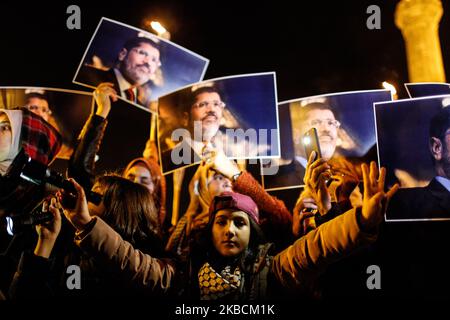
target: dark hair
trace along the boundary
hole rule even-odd
[[[158,221],[158,213],[148,189],[143,186],[126,179],[115,174],[108,174],[97,178],[96,183],[104,188],[103,203],[105,207],[105,211],[101,218],[104,220],[125,239],[137,247],[141,247],[151,240],[152,242],[155,238],[161,238],[160,225]]]
[[[196,101],[197,96],[203,93],[216,93],[220,96],[221,94],[218,88],[214,86],[205,86],[197,89],[193,91],[189,88],[186,92],[181,100],[182,105],[181,108],[186,113],[190,114],[191,108],[192,106]]]
[[[150,45],[155,48],[155,49],[160,50],[160,48],[159,44],[152,40],[148,38],[144,37],[136,37],[128,40],[124,43],[123,48],[127,49],[127,51],[129,51],[134,48],[140,46],[141,43],[145,43]]]
[[[330,104],[322,102],[312,102],[300,108],[300,119],[302,123],[306,120],[306,117],[307,113],[313,110],[327,110],[331,111],[336,119],[340,118],[339,117],[339,114],[332,108]]]
[[[29,99],[36,98],[47,101],[50,104],[48,100],[48,98],[46,94],[37,92],[32,92],[25,94],[25,100],[28,101]]]
[[[161,169],[158,163],[154,159],[150,158],[136,158],[129,163],[123,172],[123,177],[126,178],[126,173],[132,168],[137,165],[143,165],[150,173],[152,181],[154,185],[154,191],[152,195],[156,208],[158,212],[159,221],[161,226],[164,224],[166,213],[165,205],[166,201],[166,181],[164,175],[162,175]]]
[[[450,128],[450,107],[443,107],[438,113],[433,116],[430,122],[429,127],[429,134],[430,138],[434,137],[443,140],[445,136],[446,131]]]

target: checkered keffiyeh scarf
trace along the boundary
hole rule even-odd
[[[242,275],[239,267],[236,267],[232,274],[231,270],[231,266],[227,266],[219,273],[212,268],[207,261],[200,269],[198,273],[198,277],[199,283],[201,300],[215,300],[223,297],[232,293],[236,293],[238,291],[241,284]]]
[[[47,165],[50,163],[60,150],[62,142],[60,134],[56,130],[55,128],[39,116],[27,110],[22,108],[23,113],[21,139],[23,147],[27,155],[33,159]]]

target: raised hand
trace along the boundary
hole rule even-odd
[[[370,162],[370,168],[365,164],[361,165],[364,184],[364,190],[362,212],[360,221],[364,228],[369,229],[376,228],[383,220],[388,202],[398,189],[400,187],[396,184],[386,192],[384,190],[386,171],[383,166],[379,171],[375,162]]]
[[[86,197],[83,188],[73,179],[68,179],[73,185],[76,191],[76,200],[74,208],[67,208],[69,207],[64,208],[64,214],[71,223],[78,231],[83,230],[86,225],[92,220],[92,218],[89,213]],[[59,196],[61,201],[62,195],[60,192]]]
[[[96,115],[100,116],[106,119],[111,109],[111,99],[113,102],[117,101],[117,93],[114,87],[113,83],[106,82],[98,85],[97,89],[93,93],[94,98],[97,105]]]
[[[38,225],[37,224],[36,229],[38,236],[38,241],[34,251],[34,254],[41,257],[48,258],[50,255],[61,229],[61,214],[60,209],[62,209],[60,204],[56,197],[52,197],[49,204],[47,200],[43,202],[43,211],[45,212],[49,211],[53,216],[52,220]]]
[[[315,161],[314,160],[315,156],[315,152],[312,152],[309,159],[304,178],[305,189],[311,196],[314,200],[318,210],[323,215],[331,209],[331,197],[326,185],[326,183],[331,176],[330,167],[326,161],[321,158]]]

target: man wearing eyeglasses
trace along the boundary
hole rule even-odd
[[[49,122],[49,119],[52,113],[52,111],[50,110],[48,101],[46,96],[43,94],[35,92],[33,92],[26,95],[26,100],[25,107],[28,109],[32,112],[42,117],[45,121]]]
[[[331,159],[335,153],[338,135],[338,130],[340,126],[340,122],[335,118],[335,114],[329,105],[324,103],[310,103],[302,108],[301,116],[301,125],[300,129],[304,132],[306,132],[312,128],[316,128],[319,140],[322,158],[327,161]],[[304,150],[303,143],[301,143],[302,134],[300,133],[294,136],[294,141],[296,152],[296,158],[301,164],[305,168],[308,160],[301,156],[304,154]]]
[[[143,106],[148,107],[151,100],[151,95],[152,89],[157,83],[162,81],[160,55],[159,47],[157,43],[148,38],[142,37],[137,37],[129,40],[125,43],[118,54],[115,66],[108,70],[103,70],[88,66],[83,66],[77,78],[81,81],[96,86],[101,83],[108,82],[113,84],[120,97]]]
[[[162,164],[165,172],[174,170],[186,165],[195,163],[201,161],[201,157],[205,150],[220,147],[220,142],[215,139],[219,131],[220,123],[225,105],[216,87],[206,86],[192,91],[187,97],[182,115],[182,120],[186,127],[186,136],[183,136],[183,140],[172,149],[167,150],[162,153]]]
[[[338,136],[338,131],[341,124],[336,118],[335,112],[329,104],[321,102],[314,102],[301,107],[295,114],[296,119],[293,118],[292,129],[293,134],[292,138],[294,150],[294,158],[287,164],[279,164],[276,175],[266,175],[264,179],[266,187],[271,188],[298,186],[304,184],[303,179],[307,165],[307,161],[303,141],[302,143],[303,134],[312,128],[316,128],[323,160],[328,161],[334,157],[336,151]]]

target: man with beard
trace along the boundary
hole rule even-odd
[[[314,102],[306,105],[301,108],[299,116],[299,120],[294,129],[295,134],[293,136],[294,148],[295,156],[289,164],[279,166],[277,173],[274,175],[265,175],[265,183],[272,188],[279,187],[302,185],[307,163],[304,147],[302,142],[303,134],[314,127],[317,131],[322,157],[326,161],[332,159],[335,153],[340,123],[335,117],[335,113],[329,104],[320,102]]]
[[[183,120],[186,124],[187,130],[183,130],[183,140],[172,149],[167,150],[162,153],[162,165],[165,172],[171,171],[187,165],[201,161],[202,155],[205,150],[218,147],[219,141],[215,141],[215,137],[219,131],[220,122],[225,104],[222,100],[218,90],[214,87],[201,87],[192,92],[186,102],[185,110],[183,113]]]
[[[157,43],[148,38],[142,37],[137,37],[129,40],[124,44],[118,55],[116,65],[112,68],[106,71],[89,66],[85,66],[81,69],[77,79],[82,82],[96,86],[102,83],[108,82],[113,84],[115,90],[119,93],[121,97],[135,103],[148,107],[152,88],[157,77],[157,73],[161,65],[160,58],[160,51]]]
[[[172,171],[201,161],[203,155],[213,148],[222,148],[218,137],[220,123],[225,105],[217,88],[213,86],[204,86],[188,92],[182,99],[182,109],[178,112],[180,120],[184,127],[179,129],[179,137],[181,141],[173,147],[161,153],[161,165],[164,172]],[[170,220],[172,225],[175,225],[178,220],[186,211],[190,202],[190,198],[189,185],[199,165],[193,165],[182,170],[178,170],[166,176],[167,199],[166,204],[166,225],[168,225]]]
[[[418,219],[443,218],[450,219],[450,107],[446,107],[441,110],[431,119],[429,127],[429,149],[433,161],[436,176],[431,181],[428,185],[422,188],[416,188],[402,189],[392,198],[387,215],[388,219]]]

